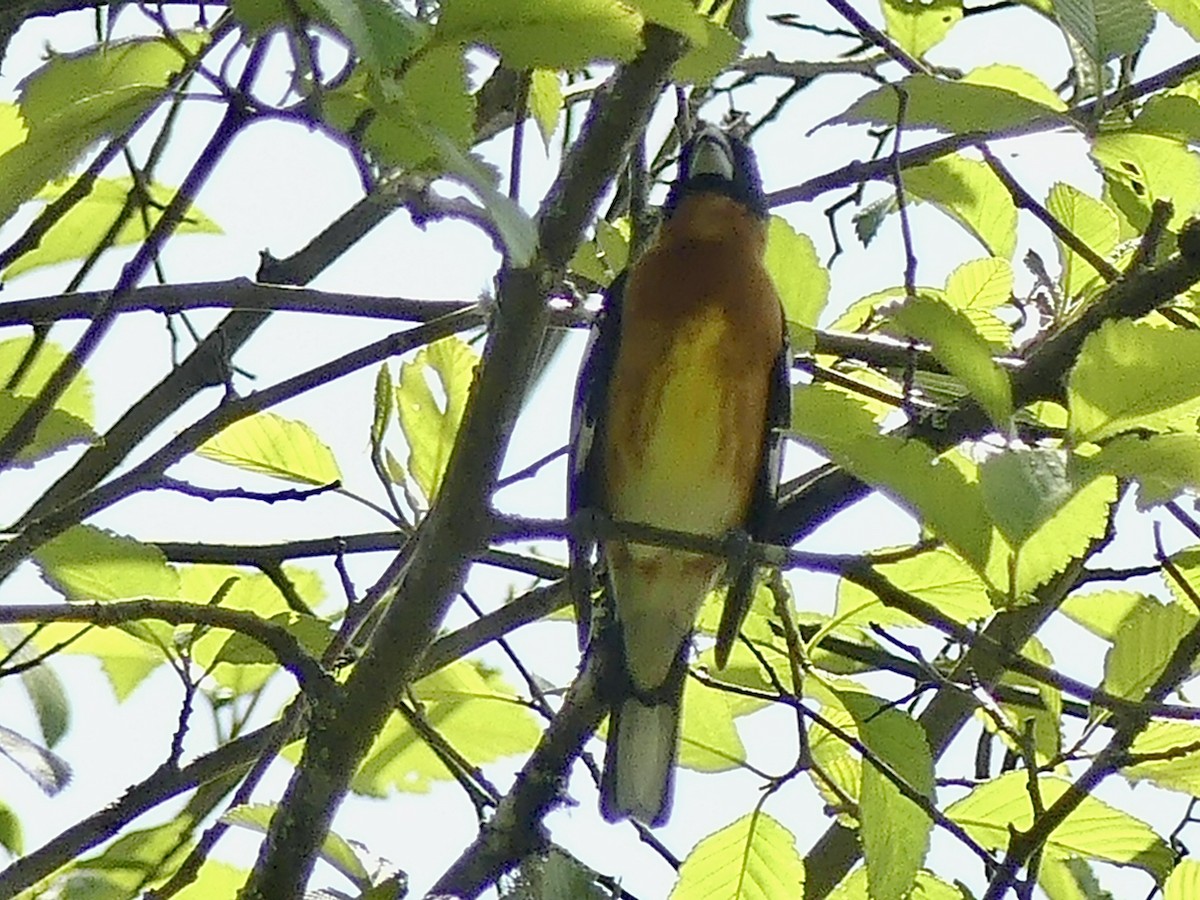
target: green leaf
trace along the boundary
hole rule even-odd
[[[349,134],[361,134],[361,143],[378,160],[391,166],[439,171],[445,167],[446,145],[461,151],[469,147],[474,138],[475,100],[467,91],[466,63],[461,45],[443,45],[429,47],[406,65],[398,77],[377,78],[362,70],[357,71],[342,85],[322,97],[322,112],[331,125]]]
[[[927,813],[909,799],[871,763],[864,759],[860,799],[860,833],[868,874],[870,896],[876,900],[902,900],[913,886],[917,872],[928,850],[933,823]],[[922,727],[909,716],[876,698],[854,690],[842,690],[837,694],[856,720],[860,739],[885,764],[917,793],[932,803],[934,780],[933,759]]]
[[[371,877],[349,843],[332,831],[327,831],[319,852],[320,858],[327,862],[361,890],[371,887]],[[224,813],[220,818],[223,823],[242,827],[261,834],[268,833],[270,822],[278,807],[274,804],[251,804],[236,807]]]
[[[1144,232],[1150,220],[1151,208],[1156,200],[1163,199],[1173,201],[1174,213],[1168,224],[1169,229],[1176,230],[1200,207],[1200,157],[1183,143],[1155,135],[1127,131],[1102,133],[1094,139],[1091,155],[1100,167],[1114,205],[1121,213],[1133,234],[1139,235]]]
[[[31,398],[37,395],[68,355],[59,345],[46,341],[14,391],[17,397]],[[92,427],[95,423],[92,382],[86,372],[81,372],[66,388],[55,407]],[[0,341],[0,383],[7,384],[20,365],[33,341],[29,336]]]
[[[1163,886],[1163,900],[1189,900],[1200,895],[1200,862],[1193,859],[1182,859],[1171,873]]]
[[[71,601],[101,601],[145,597],[172,598],[179,594],[179,579],[175,570],[168,565],[161,551],[156,547],[88,525],[77,525],[36,549],[32,556],[47,583]]]
[[[1006,90],[1055,110],[1062,112],[1067,111],[1067,104],[1044,82],[1035,74],[1017,66],[1005,64],[991,64],[974,69],[966,74],[962,80],[967,83],[992,86]]]
[[[1134,740],[1129,753],[1135,757],[1152,755],[1159,758],[1145,760],[1123,768],[1121,773],[1132,782],[1148,781],[1164,789],[1200,797],[1200,726],[1186,722],[1154,720]]]
[[[575,900],[610,900],[611,892],[596,882],[596,873],[565,851],[551,844],[544,852],[528,855],[521,860],[514,873],[515,885],[503,892],[503,900],[535,900],[539,898],[559,898]],[[394,891],[378,900],[390,900],[397,895]]]
[[[1074,857],[1064,859],[1051,855],[1044,855],[1040,863],[1037,874],[1038,885],[1045,891],[1049,900],[1114,900],[1112,894],[1102,889],[1091,866],[1087,861]]]
[[[1039,764],[1051,764],[1060,757],[1062,739],[1061,725],[1062,711],[1062,692],[1060,688],[1029,676],[1009,671],[1002,676],[1000,683],[1028,689],[1041,700],[1042,708],[1033,708],[1024,704],[1001,702],[1001,709],[1019,733],[1024,733],[1028,722],[1032,722],[1033,751]],[[1049,669],[1054,670],[1054,657],[1037,637],[1031,637],[1020,650],[1022,656]],[[1000,732],[1001,740],[1017,755],[1024,749],[1006,733]],[[980,715],[989,731],[996,726],[989,716]]]
[[[1068,376],[1067,392],[1071,434],[1076,441],[1098,441],[1133,429],[1159,431],[1193,427],[1200,410],[1200,333],[1160,329],[1127,321],[1107,321],[1083,343],[1078,359]]]
[[[473,381],[478,355],[459,338],[447,337],[419,351],[413,360],[401,365],[396,391],[399,422],[409,447],[408,470],[431,504],[436,496],[451,453]],[[430,385],[431,378],[436,381],[443,399],[437,400]]]
[[[596,241],[603,254],[605,265],[613,272],[619,272],[627,268],[629,257],[629,224],[627,219],[623,219],[615,225],[602,218],[596,220],[595,229]]]
[[[59,408],[52,408],[39,422],[33,434],[21,448],[12,465],[18,468],[27,467],[73,445],[92,442],[96,434],[87,422]],[[0,389],[0,435],[7,434],[33,402],[29,397],[15,396],[9,391]]]
[[[515,693],[498,674],[476,663],[459,661],[415,683],[414,691],[426,720],[452,747],[472,764],[479,765],[533,749],[541,735],[541,729],[527,709],[519,703]],[[371,796],[385,796],[392,790],[427,793],[433,782],[452,779],[450,772],[399,713],[394,713],[382,729],[352,782],[354,792]]]
[[[1137,481],[1140,488],[1136,505],[1141,510],[1172,500],[1186,490],[1200,490],[1200,434],[1156,434],[1143,437],[1136,435],[1120,436],[1104,443],[1099,452],[1085,460],[1079,460],[1076,468],[1086,476],[1103,473]]]
[[[10,807],[0,801],[0,843],[12,856],[21,856],[24,852],[24,839],[20,820]]]
[[[430,27],[388,0],[307,0],[319,13],[322,20],[336,28],[353,46],[363,64],[376,73],[388,73],[401,67],[427,39]]]
[[[1120,57],[1134,54],[1143,47],[1154,24],[1154,12],[1145,0],[1054,0],[1054,11],[1063,28],[1076,40],[1093,63],[1098,65]]]
[[[822,386],[801,386],[793,390],[792,434],[855,475],[896,500],[959,552],[971,564],[982,569],[991,548],[991,531],[980,490],[952,463],[936,455],[926,445],[880,434],[870,413],[854,400]]]
[[[1148,604],[1158,605],[1157,601],[1145,595],[1129,591],[1103,591],[1087,594],[1074,594],[1068,597],[1059,608],[1068,618],[1105,640],[1112,641],[1123,620],[1137,607]]]
[[[246,882],[249,875],[248,871],[214,859],[210,857],[204,861],[194,880],[174,895],[174,900],[210,900],[217,897],[234,897]]]
[[[985,460],[980,467],[980,484],[989,513],[1001,532],[1013,547],[1019,547],[1064,506],[1075,493],[1075,487],[1067,473],[1065,453],[1047,448],[1011,448]]]
[[[245,611],[289,628],[310,652],[318,656],[328,639],[328,624],[309,616],[298,614],[289,607],[286,599],[272,580],[264,574],[226,565],[188,565],[180,568],[180,598],[199,604],[208,604],[218,597],[223,608]],[[178,628],[177,637],[187,637],[193,661],[203,670],[212,670],[212,676],[218,684],[239,695],[257,690],[279,671],[274,655],[257,642],[222,629],[197,628],[189,625]],[[312,569],[288,564],[283,567],[283,574],[310,609],[319,606],[324,598],[324,587],[319,574]]]
[[[917,875],[914,887],[907,900],[967,900],[967,896],[958,886],[949,884],[926,871],[919,871]],[[828,896],[828,900],[872,900],[868,891],[868,871],[864,868],[859,868],[843,879]]]
[[[907,335],[928,343],[934,356],[949,372],[960,380],[1001,431],[1008,431],[1013,411],[1012,390],[1008,375],[993,361],[990,348],[968,317],[946,303],[930,297],[920,296],[905,303],[893,317],[893,323]]]
[[[813,329],[828,300],[830,284],[828,269],[821,265],[811,239],[806,235],[798,233],[780,216],[770,218],[764,263],[783,304],[786,319],[790,323]]]
[[[234,422],[198,447],[197,455],[245,470],[301,484],[323,486],[342,481],[340,470],[331,451],[305,423],[284,418],[272,413],[257,413]]]
[[[905,559],[876,566],[877,571],[893,585],[926,601],[950,618],[961,623],[986,619],[994,613],[987,586],[978,573],[957,556],[945,548],[937,548]],[[838,581],[837,602],[834,617],[839,630],[873,623],[902,626],[911,626],[921,624],[907,614],[884,605],[874,593],[844,578]]]
[[[682,711],[679,764],[694,771],[711,772],[727,771],[738,767],[746,759],[746,752],[734,722],[735,717],[745,715],[763,708],[764,702],[712,689],[689,679],[685,687]],[[715,661],[708,659],[710,670],[715,670]]]
[[[1146,691],[1162,673],[1178,643],[1197,623],[1196,613],[1178,603],[1166,604],[1146,604],[1135,607],[1122,621],[1113,638],[1113,644],[1105,657],[1104,689],[1114,695],[1137,701],[1142,700]]]
[[[1171,90],[1150,96],[1135,118],[1133,124],[1137,132],[1155,135],[1181,142],[1194,144],[1200,141],[1200,83],[1191,80]]]
[[[1200,593],[1200,546],[1194,546],[1180,550],[1172,555],[1171,559],[1175,566],[1178,573],[1187,584],[1191,591],[1185,590],[1173,576],[1165,579],[1169,589],[1178,602],[1190,609],[1194,606],[1194,602],[1191,598],[1192,594]]]
[[[1045,852],[1060,858],[1074,856],[1121,865],[1131,865],[1143,869],[1161,882],[1174,863],[1174,854],[1161,838],[1145,823],[1091,796],[1087,796],[1049,837],[1045,845]],[[1022,770],[1007,773],[984,783],[946,809],[946,814],[960,825],[987,850],[1003,851],[1009,844],[1012,829],[1027,831],[1033,826],[1034,818],[1028,791],[1028,773]],[[1050,807],[1071,787],[1070,782],[1053,776],[1040,776],[1038,782],[1044,806]]]
[[[933,128],[952,133],[1001,131],[1034,121],[1052,121],[1066,126],[1072,123],[1055,109],[1002,88],[959,81],[950,81],[923,74],[906,76],[897,86],[907,97],[904,125],[908,128]],[[843,113],[821,124],[853,124],[894,125],[898,119],[899,105],[897,87],[885,86],[864,95]]]
[[[0,156],[0,222],[6,221],[21,204],[30,199],[49,182],[63,174],[95,141],[124,132],[145,112],[162,99],[167,82],[184,67],[185,60],[168,41],[156,39],[135,39],[96,47],[74,54],[56,55],[19,85],[21,115],[28,130],[24,140]],[[190,52],[196,53],[208,39],[205,33],[176,31],[175,36]]]
[[[34,709],[42,736],[49,747],[54,747],[67,732],[70,722],[70,705],[67,693],[60,678],[51,666],[39,665],[20,672],[22,684]],[[2,628],[0,632],[0,649],[10,650],[22,636],[17,628]],[[32,657],[33,653],[26,649],[9,659],[9,663],[19,663]]]
[[[1165,14],[1177,25],[1189,33],[1193,38],[1200,39],[1200,5],[1195,4],[1195,0],[1149,0],[1152,6]]]
[[[528,101],[529,110],[538,128],[547,149],[557,126],[563,105],[563,95],[559,72],[548,69],[535,69],[530,74],[530,83]]]
[[[945,38],[951,28],[961,20],[963,15],[962,0],[933,0],[927,3],[916,0],[881,0],[887,33],[901,48],[914,57],[921,58],[926,52]]]
[[[472,0],[444,0],[436,32],[436,40],[457,44],[482,44],[499,54],[505,65],[515,69],[580,69],[596,59],[628,61],[640,50],[643,19],[635,10],[616,0],[494,0],[485,4]]]
[[[163,824],[126,832],[98,854],[77,861],[78,868],[103,872],[107,881],[126,889],[124,896],[133,896],[143,885],[147,872],[174,871],[192,847],[191,834],[195,823],[186,812]]]
[[[995,256],[1010,259],[1016,248],[1017,211],[1011,195],[987,164],[955,154],[942,157],[930,163],[905,170],[903,179],[906,190],[919,199],[933,204],[956,220]]]
[[[1046,202],[1046,207],[1053,217],[1073,233],[1102,259],[1109,259],[1117,247],[1120,230],[1117,216],[1109,207],[1070,185],[1059,182],[1052,187]],[[1062,295],[1069,298],[1080,296],[1085,287],[1101,278],[1100,274],[1091,264],[1056,237],[1062,272]]]
[[[671,79],[675,82],[708,85],[740,57],[743,43],[726,28],[711,20],[705,22],[705,41],[693,42],[672,69]],[[730,9],[726,4],[723,9]]]
[[[1066,567],[1070,562],[1085,553],[1092,542],[1105,534],[1110,509],[1117,497],[1116,480],[1109,477],[1100,477],[1077,489],[1071,498],[1018,548],[1008,548],[1007,552],[996,547],[987,567],[986,576],[1007,598],[1010,603],[1023,602],[1033,590]]]
[[[669,900],[725,900],[729,898],[786,897],[801,896],[804,882],[803,862],[795,847],[795,837],[766,812],[747,815],[701,840],[688,855],[680,868],[678,879]]]
[[[380,367],[377,373],[374,389],[374,408],[370,434],[370,440],[373,451],[378,452],[382,442],[383,438],[394,412],[395,405],[392,381],[389,368],[385,360]]]
[[[10,279],[27,271],[64,261],[85,258],[100,244],[126,204],[126,199],[135,188],[132,177],[98,179],[89,194],[51,227],[35,249],[21,256],[3,271],[3,278]],[[140,243],[162,216],[162,212],[175,196],[175,189],[156,183],[146,185],[147,203],[134,211],[111,241],[112,247]],[[215,222],[194,207],[190,207],[183,219],[175,229],[174,234],[202,233],[219,234],[223,232]],[[38,199],[50,202],[61,196],[70,186],[70,182],[61,182],[50,186],[38,195]]]
[[[944,298],[949,305],[968,314],[990,311],[1011,301],[1013,292],[1013,274],[1011,265],[1006,259],[993,257],[969,261],[959,266],[947,277]]]

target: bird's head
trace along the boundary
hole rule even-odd
[[[714,194],[729,198],[759,218],[767,219],[768,211],[756,160],[752,151],[745,141],[710,124],[703,124],[683,147],[680,158],[678,176],[671,189],[664,207],[665,216],[670,219],[688,197],[703,194]]]

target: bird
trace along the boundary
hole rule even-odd
[[[677,175],[663,206],[663,220],[651,245],[609,288],[596,320],[577,382],[569,457],[568,507],[572,523],[607,520],[641,524],[714,538],[763,539],[778,492],[783,431],[790,423],[790,363],[782,305],[764,263],[769,214],[755,157],[746,141],[711,124],[701,124],[681,149]],[[631,818],[652,827],[668,821],[678,749],[681,704],[694,623],[704,598],[724,578],[732,580],[717,635],[716,661],[723,668],[749,606],[757,567],[751,563],[726,566],[735,554],[713,555],[639,543],[617,535],[597,539],[573,527],[570,578],[586,652],[608,652],[602,691],[610,712],[599,808],[608,822]],[[590,629],[592,551],[597,551],[606,615]]]

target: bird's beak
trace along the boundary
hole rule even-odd
[[[735,163],[732,149],[726,136],[720,131],[711,127],[706,127],[693,138],[692,152],[688,167],[687,175],[689,180],[702,176],[711,176],[732,182],[735,178]]]

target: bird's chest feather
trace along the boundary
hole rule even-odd
[[[679,283],[631,282],[631,299],[622,318],[623,337],[613,376],[604,467],[609,511],[614,517],[697,533],[720,534],[744,521],[762,452],[766,397],[781,324],[777,298],[763,271],[738,280],[736,293],[731,297],[732,285],[723,285],[721,272],[685,273],[698,290],[690,296],[680,294]],[[660,267],[659,280],[670,282],[673,274]]]

